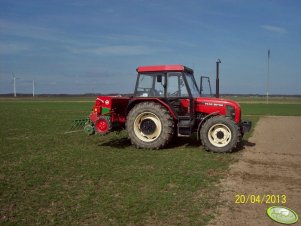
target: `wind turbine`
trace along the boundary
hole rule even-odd
[[[16,77],[15,76],[13,72],[12,71],[13,79],[13,85],[14,93],[14,97],[16,97],[16,79],[20,79]]]

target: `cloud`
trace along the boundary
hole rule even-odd
[[[86,50],[86,51],[97,54],[98,55],[145,55],[150,54],[154,51],[152,49],[146,46],[142,45],[112,45],[110,46],[106,46],[92,49]]]
[[[47,34],[49,33],[48,29],[42,28],[40,27],[23,24],[21,24],[9,21],[4,20],[0,20],[0,32],[4,35],[12,35],[21,37],[34,38],[42,39],[44,37],[45,33]]]
[[[69,38],[67,34],[58,30],[49,28],[20,23],[16,23],[11,21],[3,20],[0,19],[0,35],[8,35],[17,37],[22,38],[28,38],[38,40],[49,41],[63,43],[73,43],[74,41],[73,39]]]
[[[148,55],[153,53],[159,50],[155,50],[145,45],[132,45],[128,44],[130,45],[109,45],[100,47],[96,47],[82,48],[66,47],[68,50],[76,54],[84,53],[97,54],[95,55],[106,56],[127,56]]]
[[[282,27],[267,25],[261,25],[260,27],[265,30],[270,32],[279,33],[287,33],[286,29],[282,28]]]
[[[28,50],[32,49],[31,48],[29,45],[18,43],[0,43],[0,54],[13,54],[21,52]]]
[[[122,56],[147,55],[156,52],[169,51],[165,48],[155,48],[149,47],[154,45],[154,43],[165,42],[162,40],[151,39],[147,37],[127,34],[108,34],[100,36],[96,35],[79,34],[76,36],[72,36],[66,32],[55,29],[42,27],[26,24],[13,22],[0,19],[0,35],[5,36],[13,36],[21,39],[26,38],[33,39],[32,46],[38,45],[35,40],[45,41],[49,43],[55,43],[55,45],[63,48],[72,53],[87,53],[105,56]],[[0,53],[15,53],[29,49],[29,47],[19,43],[14,44],[6,45],[0,45]],[[81,41],[86,39],[86,42]]]

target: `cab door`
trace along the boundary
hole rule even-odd
[[[191,108],[191,102],[189,92],[186,85],[183,75],[181,72],[168,72],[167,75],[166,97],[169,104],[174,110],[177,114],[179,116],[190,116],[191,112],[190,110]]]

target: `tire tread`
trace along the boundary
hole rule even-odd
[[[160,149],[166,147],[171,140],[173,136],[174,130],[174,122],[172,117],[167,110],[167,109],[160,104],[155,102],[142,102],[133,107],[129,113],[127,117],[126,123],[126,127],[128,132],[128,135],[131,140],[131,143],[137,147],[137,148],[150,149]],[[148,111],[153,113],[157,115],[160,120],[162,124],[162,131],[159,137],[155,140],[151,142],[145,142],[141,140],[135,135],[133,127],[135,119],[140,113],[144,112]]]
[[[220,116],[214,116],[208,119],[203,125],[201,129],[200,134],[201,140],[204,147],[207,151],[224,153],[231,152],[239,146],[239,142],[241,141],[241,134],[237,125],[233,120],[227,117],[219,115]],[[212,145],[207,136],[209,128],[212,126],[217,123],[223,123],[227,125],[231,131],[232,133],[232,139],[230,143],[224,147],[217,147],[213,145]]]

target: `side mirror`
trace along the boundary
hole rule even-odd
[[[162,83],[162,75],[157,75],[157,81],[158,83]]]

